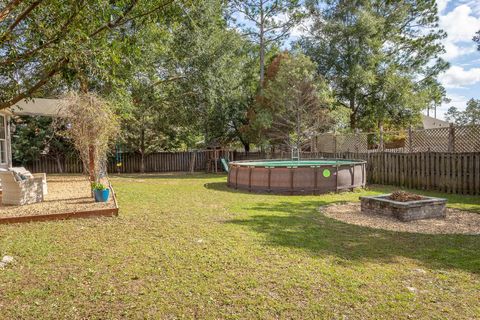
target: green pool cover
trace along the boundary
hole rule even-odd
[[[306,160],[292,161],[288,160],[284,161],[275,161],[239,161],[235,163],[242,166],[268,167],[295,167],[306,166],[310,167],[319,166],[325,166],[346,165],[357,164],[362,162],[357,161],[347,160]]]

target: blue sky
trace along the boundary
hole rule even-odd
[[[451,103],[445,104],[437,110],[437,116],[442,118],[449,106],[454,106],[462,110],[465,108],[466,101],[472,98],[480,99],[480,51],[477,51],[475,44],[472,39],[476,31],[480,30],[480,0],[436,0],[439,8],[440,26],[448,35],[444,42],[446,53],[444,57],[451,65],[449,70],[440,76],[440,80],[447,90],[447,96],[452,100]]]

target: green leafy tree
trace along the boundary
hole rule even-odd
[[[137,83],[131,92],[133,99],[133,103],[131,108],[124,116],[122,123],[122,133],[120,140],[124,147],[124,151],[129,151],[138,152],[141,156],[141,163],[140,168],[141,172],[145,172],[145,158],[149,153],[167,150],[178,150],[184,147],[183,143],[186,139],[178,134],[175,124],[175,110],[170,108],[163,101],[158,91],[151,82],[146,81]]]
[[[195,9],[189,12],[188,16],[174,33],[173,42],[166,55],[175,57],[175,64],[169,67],[173,77],[181,76],[181,80],[167,83],[170,89],[167,99],[178,107],[177,115],[183,118],[183,122],[188,124],[188,128],[200,134],[203,138],[200,145],[206,146],[213,144],[227,145],[238,140],[247,148],[250,142],[247,135],[241,130],[246,118],[246,110],[255,93],[256,87],[252,73],[256,70],[252,53],[252,47],[236,30],[228,28],[225,16],[226,8],[222,1],[199,2]]]
[[[6,108],[21,100],[42,92],[50,84],[55,83],[55,87],[74,85],[71,89],[91,90],[90,78],[95,78],[97,83],[110,83],[112,90],[120,79],[114,71],[125,62],[119,54],[119,48],[128,41],[132,27],[154,22],[162,23],[164,18],[175,14],[180,8],[180,0],[174,6],[172,0],[157,1],[149,0],[144,1],[130,0],[113,1],[103,0],[86,1],[82,0],[52,1],[11,1],[0,9],[0,109]]]
[[[337,104],[350,109],[350,127],[369,129],[386,124],[392,126],[415,122],[419,117],[420,111],[441,103],[445,92],[437,80],[438,74],[447,68],[448,64],[439,57],[444,51],[441,41],[446,35],[438,27],[437,7],[434,0],[395,1],[362,0],[358,1],[328,0],[324,5],[316,5],[314,0],[310,2],[313,23],[308,35],[302,38],[299,44],[303,49],[318,65],[319,74],[323,74],[332,87]]]
[[[20,116],[12,118],[12,126],[15,130],[12,134],[12,155],[13,161],[23,165],[36,160],[41,156],[54,159],[57,164],[57,168],[60,173],[63,172],[62,160],[69,156],[73,155],[75,151],[71,141],[62,134],[62,130],[51,117],[33,116]]]
[[[466,109],[463,111],[458,110],[456,107],[450,107],[446,114],[446,119],[451,122],[453,122],[458,125],[480,125],[480,99],[475,99],[471,98],[467,103]]]
[[[327,83],[315,73],[317,66],[306,56],[302,54],[290,54],[284,53],[275,59],[268,71],[268,75],[263,92],[263,98],[257,117],[260,125],[264,127],[265,134],[273,145],[286,146],[290,149],[301,149],[304,144],[309,141],[320,132],[333,128],[334,121],[329,115],[330,94]]]
[[[252,52],[252,45],[235,30],[229,29],[225,17],[226,7],[223,1],[212,0],[200,2],[190,6],[188,12],[181,13],[176,22],[169,25],[150,25],[142,29],[134,38],[135,46],[141,53],[133,56],[132,69],[126,70],[129,92],[131,103],[127,104],[122,137],[127,149],[136,151],[143,155],[155,151],[204,147],[214,142],[226,145],[240,141],[248,148],[250,142],[243,128],[246,117],[246,109],[251,101],[256,89],[256,80],[253,74],[257,70]]]

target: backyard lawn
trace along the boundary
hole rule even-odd
[[[402,319],[472,319],[480,317],[480,236],[456,235],[428,235],[391,232],[346,224],[323,216],[317,209],[323,205],[336,202],[357,201],[360,195],[382,193],[393,190],[385,187],[373,187],[366,191],[318,196],[280,196],[243,193],[227,189],[225,176],[199,174],[195,175],[122,176],[111,178],[120,204],[120,217],[11,225],[0,225],[0,256],[11,255],[16,261],[0,271],[0,319],[34,318],[39,319],[96,319],[140,318],[165,319],[190,318],[314,318],[363,319],[367,318]],[[450,206],[480,212],[480,197],[448,196]]]

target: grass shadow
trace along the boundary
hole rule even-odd
[[[213,182],[205,183],[203,187],[209,190],[213,190],[223,192],[233,193],[242,194],[248,194],[252,195],[259,194],[270,194],[268,193],[263,193],[251,192],[244,190],[232,188],[227,186],[227,181],[223,181],[225,182]]]
[[[318,211],[318,207],[329,203],[322,201],[311,201],[293,202],[283,201],[276,204],[257,203],[256,205],[243,209],[252,214],[248,219],[235,219],[227,222],[250,228],[256,232],[266,235],[267,244],[273,246],[282,246],[303,249],[316,256],[333,255],[345,260],[367,260],[379,262],[392,263],[399,257],[404,257],[420,261],[428,267],[438,269],[453,268],[465,270],[474,273],[480,273],[480,236],[460,235],[432,235],[386,231],[348,224],[326,217]],[[258,214],[259,211],[266,214]]]

